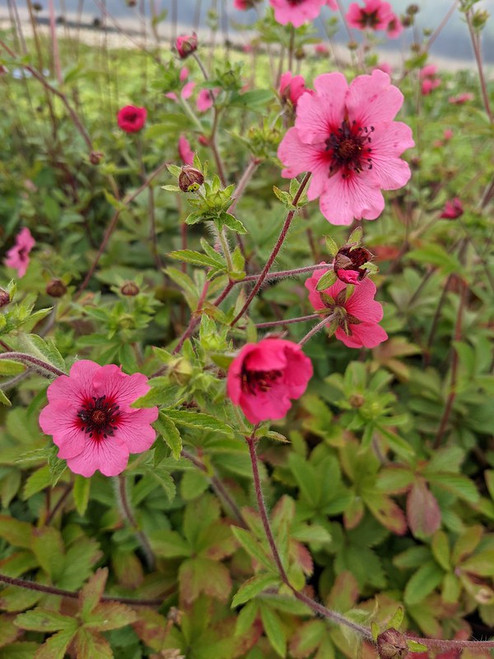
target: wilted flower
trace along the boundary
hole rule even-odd
[[[144,127],[147,116],[147,109],[130,105],[129,105],[120,109],[117,115],[117,122],[120,128],[128,133],[138,132]]]
[[[177,38],[175,43],[176,49],[181,59],[185,59],[190,55],[197,50],[198,44],[198,39],[196,33],[192,33],[191,35],[182,35]]]
[[[339,249],[334,259],[333,268],[337,278],[346,283],[355,285],[362,281],[368,274],[368,270],[362,266],[371,261],[373,257],[370,251],[363,247],[353,247],[350,245],[345,245]]]
[[[184,192],[191,192],[195,191],[203,184],[204,180],[204,176],[201,171],[189,165],[184,165],[179,175],[178,182],[180,189]]]
[[[16,237],[14,246],[9,249],[6,255],[4,262],[6,266],[16,269],[19,278],[23,277],[27,270],[30,261],[29,254],[35,244],[35,241],[30,231],[27,227],[24,227]]]
[[[337,225],[350,225],[354,218],[376,219],[385,207],[381,190],[397,189],[406,184],[411,175],[408,164],[399,157],[404,150],[414,146],[411,130],[405,123],[392,121],[403,103],[403,96],[398,88],[390,84],[389,76],[377,69],[370,75],[357,76],[349,86],[341,73],[322,74],[314,80],[315,92],[311,95],[306,93],[298,100],[295,126],[288,130],[278,149],[278,156],[285,166],[282,175],[290,179],[306,171],[313,173],[307,195],[310,201],[320,196],[320,210],[328,221]]]
[[[266,338],[258,343],[245,345],[230,365],[227,380],[227,393],[234,404],[239,405],[250,423],[255,424],[269,419],[274,420],[283,418],[291,407],[291,399],[296,399],[302,396],[313,373],[311,361],[302,351],[299,345],[286,340],[274,338]]]
[[[471,93],[466,92],[460,94],[456,96],[452,96],[448,98],[449,103],[457,105],[460,105],[470,101],[474,99],[474,95]]]
[[[404,659],[409,656],[409,649],[406,637],[395,629],[393,628],[389,628],[377,636],[377,647],[380,659]]]
[[[363,279],[348,296],[347,286],[341,281],[336,281],[333,285],[321,292],[316,290],[319,279],[326,273],[321,269],[314,272],[312,276],[304,283],[309,292],[309,300],[315,310],[328,310],[328,325],[336,325],[335,336],[347,346],[353,348],[359,348],[364,347],[373,348],[388,338],[387,334],[378,324],[383,315],[382,305],[373,299],[377,289],[370,279]]]
[[[142,374],[126,375],[115,365],[101,366],[89,360],[79,360],[72,366],[69,376],[63,375],[55,379],[48,388],[47,393],[49,404],[41,411],[39,422],[44,434],[52,435],[54,443],[59,447],[58,457],[66,460],[70,470],[86,477],[92,476],[97,469],[106,476],[115,476],[125,469],[130,454],[140,453],[149,449],[155,440],[155,432],[150,424],[158,418],[158,408],[136,409],[131,407],[132,403],[149,391],[148,379]]]
[[[270,4],[274,10],[274,17],[277,22],[283,25],[290,23],[295,27],[300,27],[304,22],[311,21],[317,17],[321,10],[322,6],[326,5],[326,0],[270,0]]]
[[[393,39],[398,37],[402,33],[404,29],[403,25],[400,20],[395,14],[389,22],[386,28],[386,33],[388,37]]]
[[[447,219],[455,219],[463,215],[464,211],[463,206],[461,201],[457,196],[451,200],[446,201],[445,205],[439,217]]]

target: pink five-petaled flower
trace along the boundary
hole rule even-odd
[[[53,441],[59,447],[58,457],[66,460],[70,471],[86,477],[92,476],[97,469],[106,476],[115,476],[125,469],[130,454],[145,452],[150,448],[155,438],[155,430],[149,425],[157,419],[159,408],[135,409],[130,405],[149,391],[147,377],[139,373],[128,375],[115,365],[101,366],[89,360],[79,360],[72,366],[69,376],[63,375],[55,379],[47,389],[48,405],[40,412],[39,423],[44,433],[53,436]]]
[[[346,16],[347,21],[349,26],[361,30],[368,28],[375,30],[385,30],[391,21],[396,18],[389,3],[378,0],[364,0],[364,7],[360,7],[356,2],[350,4]]]
[[[144,127],[147,116],[147,110],[144,108],[128,105],[121,108],[117,114],[117,122],[119,127],[125,132],[130,133],[139,132]]]
[[[198,39],[196,33],[192,33],[191,35],[182,35],[178,36],[175,42],[175,46],[179,56],[181,59],[185,59],[190,55],[197,50],[198,44]]]
[[[29,254],[35,244],[35,241],[28,228],[25,227],[17,234],[14,246],[9,249],[6,255],[4,262],[6,266],[16,269],[19,278],[23,277],[27,270],[30,261]]]
[[[179,155],[183,163],[187,165],[192,165],[194,160],[194,153],[192,150],[190,143],[184,135],[180,135],[178,142],[178,149]]]
[[[406,184],[411,175],[408,164],[399,157],[404,150],[414,146],[411,130],[405,123],[392,121],[403,103],[403,96],[398,88],[390,84],[389,75],[375,69],[371,75],[357,76],[349,86],[341,73],[322,74],[314,80],[315,93],[305,94],[298,100],[295,126],[288,130],[278,149],[278,157],[285,166],[282,175],[291,179],[304,172],[312,172],[308,195],[309,201],[320,197],[320,211],[330,223],[337,225],[350,225],[354,218],[376,219],[384,209],[384,199],[380,191],[397,189]]]
[[[317,283],[325,272],[321,269],[314,272],[312,276],[304,283],[309,292],[309,299],[314,309],[319,310],[327,309],[331,317],[327,323],[336,323],[335,336],[347,346],[353,348],[359,348],[363,347],[372,348],[377,346],[388,338],[387,334],[378,324],[383,315],[382,306],[374,298],[376,291],[376,285],[369,279],[363,279],[347,299],[347,286],[340,279],[327,289],[320,292],[316,291]]]
[[[306,91],[312,94],[311,90],[306,90],[305,83],[303,76],[299,75],[293,76],[289,70],[281,75],[280,82],[279,91],[282,101],[286,102],[288,99],[295,108],[299,99]]]
[[[270,0],[270,4],[274,10],[274,17],[277,22],[283,25],[290,23],[295,27],[300,27],[304,22],[311,21],[318,16],[323,6],[326,5],[326,0]]]
[[[248,344],[243,347],[230,366],[227,379],[227,393],[234,404],[239,405],[250,423],[255,424],[269,419],[274,420],[283,418],[291,406],[291,399],[296,399],[302,396],[313,373],[311,361],[302,351],[300,346],[290,341],[276,338],[266,338],[255,344]]]
[[[440,218],[451,219],[456,219],[461,216],[464,212],[463,206],[461,201],[457,196],[451,200],[447,200],[441,213],[439,216]]]

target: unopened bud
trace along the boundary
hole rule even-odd
[[[39,12],[43,10],[43,6],[40,3],[36,2],[34,3],[33,3],[32,7],[34,11]]]
[[[54,298],[59,298],[63,296],[67,292],[67,288],[63,281],[59,279],[53,279],[47,284],[46,289],[46,293],[50,296]]]
[[[191,35],[182,35],[177,38],[175,43],[176,49],[181,59],[185,59],[194,52],[195,52],[198,46],[198,39],[196,33],[192,33]]]
[[[411,26],[412,24],[413,26],[413,18],[410,16],[403,16],[401,19],[402,26],[406,28]]]
[[[489,17],[489,12],[485,10],[478,10],[472,13],[472,26],[474,30],[479,31],[483,29]]]
[[[132,297],[138,295],[140,291],[139,287],[133,282],[129,281],[122,285],[120,289],[121,294],[127,296]]]
[[[302,47],[298,47],[300,48],[297,48],[294,54],[295,55],[295,59],[300,60],[304,59],[306,56],[304,49]]]
[[[0,308],[4,307],[10,303],[10,297],[9,293],[5,290],[1,288],[0,289]]]
[[[189,165],[184,165],[179,175],[178,182],[180,189],[184,192],[193,192],[197,191],[204,181],[204,177],[202,173],[197,169]]]
[[[410,4],[406,9],[406,13],[409,15],[413,15],[418,13],[420,9],[418,5],[416,4]]]
[[[349,398],[349,402],[352,408],[361,408],[365,401],[365,398],[360,394],[351,394]]]
[[[103,158],[103,153],[99,151],[92,151],[89,156],[90,163],[93,165],[98,165],[101,161]]]
[[[377,642],[378,656],[382,659],[403,659],[408,656],[409,650],[405,636],[393,628],[391,628],[386,630],[377,637]]]
[[[188,383],[193,371],[192,366],[189,361],[182,357],[180,357],[173,361],[169,365],[169,375],[171,380],[177,385],[182,386]]]
[[[355,41],[352,41],[348,42],[347,46],[349,50],[357,50],[358,46],[358,43]]]

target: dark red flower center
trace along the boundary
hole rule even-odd
[[[138,114],[135,112],[130,112],[132,113],[128,113],[125,118],[129,122],[134,123],[136,122],[138,118]]]
[[[117,429],[120,416],[119,407],[112,399],[104,395],[100,397],[94,397],[85,400],[81,408],[77,414],[79,421],[79,428],[94,439],[98,440],[112,436]]]
[[[352,334],[350,325],[357,325],[361,323],[361,320],[348,312],[346,307],[347,299],[347,289],[345,288],[337,294],[337,295],[334,299],[325,292],[320,293],[321,300],[326,308],[331,311],[331,322],[337,327],[341,328],[348,335]]]
[[[330,153],[331,159],[329,172],[330,176],[341,170],[343,178],[347,178],[353,173],[359,173],[364,169],[372,169],[372,161],[370,155],[372,151],[370,144],[372,140],[371,134],[374,130],[374,126],[366,127],[360,126],[354,120],[351,124],[345,119],[338,128],[332,131],[326,141],[326,150]]]
[[[263,393],[269,390],[279,379],[282,375],[282,371],[275,369],[267,371],[258,371],[260,370],[253,371],[249,370],[244,367],[241,372],[242,388],[243,391],[253,394]]]
[[[307,1],[305,0],[288,0],[288,4],[291,6],[297,6],[303,4]]]
[[[358,21],[363,28],[368,27],[374,28],[380,23],[379,12],[377,9],[371,12],[367,12],[362,8]]]

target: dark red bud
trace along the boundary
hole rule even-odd
[[[378,656],[382,659],[403,659],[408,656],[409,650],[405,636],[393,628],[391,628],[386,630],[378,636],[377,641]]]
[[[5,290],[1,288],[0,289],[0,308],[4,307],[10,303],[10,297],[9,293]]]
[[[47,284],[46,289],[46,293],[50,296],[54,298],[59,298],[63,296],[67,292],[67,288],[63,281],[59,279],[53,279]]]
[[[182,169],[178,179],[178,183],[180,188],[183,192],[194,192],[201,186],[204,181],[204,177],[202,173],[197,169],[189,165],[184,165]]]
[[[139,287],[133,282],[127,282],[121,286],[120,290],[121,294],[126,296],[130,296],[130,297],[138,295],[140,291]]]

